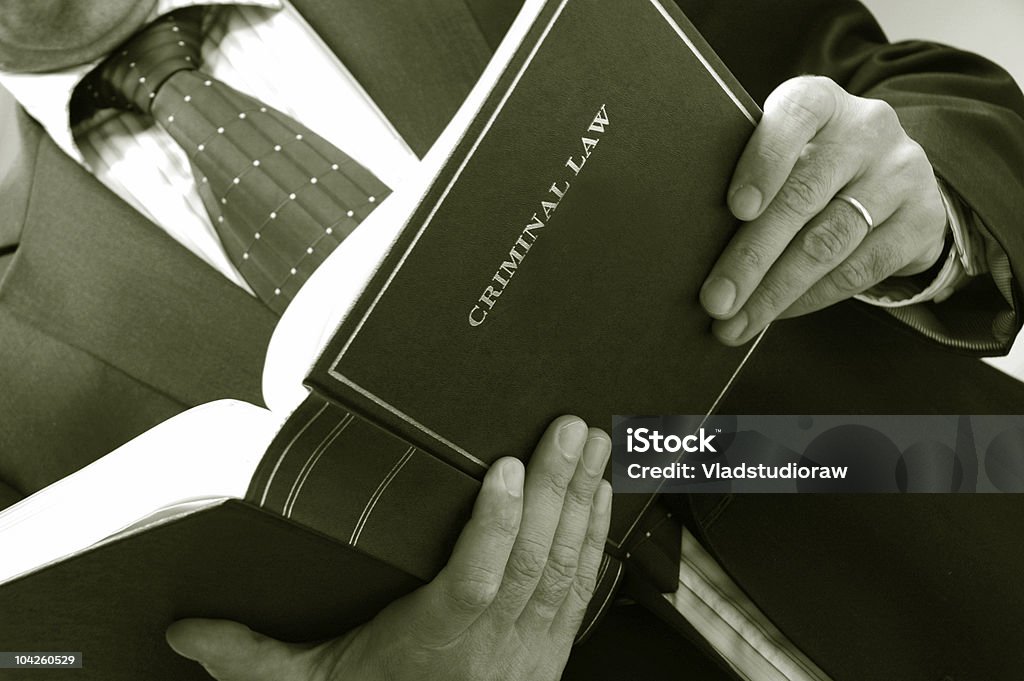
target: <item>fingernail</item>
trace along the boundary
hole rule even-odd
[[[190,627],[189,623],[179,621],[170,625],[165,632],[165,640],[170,647],[179,655],[200,662],[201,648],[196,645],[196,638],[193,634],[193,627]]]
[[[594,505],[597,512],[602,514],[607,513],[610,507],[612,498],[612,490],[610,485],[602,483],[595,494]]]
[[[733,282],[726,278],[714,277],[705,282],[700,295],[703,306],[708,313],[715,316],[726,315],[732,308],[736,299],[737,290]]]
[[[510,496],[517,498],[521,496],[524,482],[524,476],[523,467],[518,461],[512,460],[504,462],[501,471],[502,479]]]
[[[561,426],[557,434],[557,442],[563,454],[568,458],[575,458],[579,455],[579,451],[585,440],[588,433],[588,429],[585,423],[579,419],[575,419]]]
[[[600,475],[604,470],[610,448],[610,444],[608,439],[603,433],[589,437],[584,447],[582,460],[585,470],[592,475]]]
[[[730,198],[729,202],[735,216],[742,220],[746,221],[754,219],[760,211],[763,199],[763,195],[757,187],[750,185],[743,185],[736,190]]]
[[[746,329],[748,324],[748,316],[746,312],[742,310],[733,317],[720,323],[717,328],[720,335],[730,340],[734,340],[740,337]]]

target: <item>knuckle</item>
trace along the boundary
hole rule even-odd
[[[547,547],[534,540],[520,538],[520,545],[515,548],[510,556],[506,566],[506,580],[514,583],[533,584],[542,573],[547,562]]]
[[[553,546],[549,556],[547,568],[550,573],[555,577],[560,578],[570,579],[574,578],[578,568],[579,558],[580,553],[579,546],[563,541],[557,541]]]
[[[872,283],[868,268],[863,260],[858,259],[846,261],[835,270],[835,276],[838,286],[842,291],[852,293],[857,293],[869,287]]]
[[[836,281],[842,291],[852,294],[859,293],[869,288],[882,279],[884,275],[878,274],[881,270],[881,259],[875,253],[871,257],[851,259],[847,260],[835,270]]]
[[[564,599],[576,577],[577,568],[575,564],[567,560],[551,560],[539,583],[536,593],[536,597],[548,605],[556,605],[561,603]]]
[[[773,318],[779,312],[788,307],[789,292],[785,285],[773,279],[766,279],[760,284],[747,309],[750,316],[750,323],[766,317]]]
[[[776,201],[780,210],[789,215],[802,218],[817,211],[824,202],[828,187],[828,180],[824,175],[801,172],[794,172],[787,180],[777,196]]]
[[[925,151],[918,143],[906,136],[903,143],[895,146],[890,156],[894,174],[907,181],[915,184],[925,180],[931,180],[934,176],[931,164]]]
[[[573,583],[571,587],[573,597],[584,607],[587,605],[593,596],[597,586],[596,574],[588,573],[589,574],[579,576]]]
[[[546,619],[551,619],[560,608],[565,601],[566,596],[569,592],[571,588],[571,581],[564,581],[557,583],[543,584],[535,593],[531,602],[536,612],[542,617]]]
[[[903,129],[895,110],[886,102],[881,100],[868,98],[856,98],[860,105],[856,108],[857,118],[853,119],[854,130],[866,146],[882,149],[891,149],[899,146],[901,142],[908,139]]]
[[[566,491],[565,504],[563,507],[563,516],[575,512],[578,514],[589,514],[589,508],[593,501],[593,491],[583,484],[571,484]]]
[[[482,571],[478,573],[461,574],[448,581],[445,595],[448,603],[456,609],[464,611],[479,611],[490,605],[494,600],[500,588],[500,577]]]
[[[925,149],[919,143],[908,136],[903,146],[907,159],[908,164],[927,168],[929,176],[933,175],[932,166]]]
[[[758,166],[764,168],[772,168],[782,166],[787,160],[787,156],[779,146],[771,140],[766,140],[765,143],[758,145],[756,149],[756,161]]]
[[[829,143],[810,143],[804,150],[801,156],[802,163],[798,166],[797,171],[801,176],[806,176],[808,182],[812,182],[819,191],[818,199],[824,202],[828,200],[832,195],[836,186],[841,186],[838,176],[844,164],[844,157],[848,153],[841,144]]]
[[[560,469],[554,470],[545,470],[539,477],[538,481],[542,491],[547,496],[552,497],[563,498],[566,492],[569,482],[571,471]]]
[[[509,509],[508,511],[495,514],[489,521],[487,531],[493,536],[499,537],[506,541],[510,537],[515,537],[518,532],[520,524],[518,514]]]
[[[534,614],[538,618],[542,620],[553,620],[562,606],[563,600],[555,600],[537,591],[532,599],[528,602],[527,606]]]
[[[824,92],[826,94],[831,90],[837,89],[839,86],[833,79],[827,76],[814,74],[799,76],[794,79],[808,89],[812,89]]]
[[[731,262],[738,270],[746,274],[760,272],[765,265],[766,257],[763,249],[759,248],[754,244],[750,243],[743,243],[738,245],[732,253]]]
[[[889,103],[879,99],[868,98],[864,100],[864,110],[867,121],[877,126],[886,127],[899,126],[899,121],[898,116],[895,110]]]
[[[800,241],[801,252],[816,265],[825,266],[831,265],[846,253],[853,241],[855,233],[854,222],[834,211],[822,217],[821,221],[806,231]]]
[[[791,122],[800,127],[806,129],[817,130],[819,123],[819,113],[826,97],[830,96],[823,81],[829,80],[811,76],[795,78],[776,90],[774,103],[778,108]]]

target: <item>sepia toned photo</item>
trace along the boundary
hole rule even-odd
[[[1019,620],[1024,609],[1024,315],[1024,6],[1013,0],[311,0],[0,0],[0,680],[215,681],[1017,681],[1024,676]]]

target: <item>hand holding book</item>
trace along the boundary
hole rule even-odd
[[[389,606],[369,622],[338,638],[314,647],[287,644],[256,634],[243,625],[221,620],[182,620],[168,629],[168,641],[178,653],[198,661],[220,681],[333,681],[343,679],[432,680],[456,681],[483,678],[498,669],[507,681],[553,681],[559,679],[596,583],[610,520],[611,487],[601,476],[611,451],[609,437],[602,431],[588,428],[579,418],[566,416],[555,420],[543,435],[524,476],[522,463],[512,457],[494,463],[485,477],[471,517],[446,566],[432,582]]]
[[[735,217],[749,222],[738,231],[708,277],[700,293],[703,306],[716,321],[712,331],[727,345],[745,344],[776,318],[796,316],[812,312],[857,295],[891,276],[908,276],[929,270],[942,253],[947,230],[945,210],[933,169],[922,148],[905,132],[891,106],[884,101],[853,96],[828,78],[803,76],[781,84],[767,100],[763,119],[741,155],[730,189],[728,202]]]

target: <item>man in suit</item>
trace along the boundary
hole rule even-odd
[[[956,292],[941,306],[917,304],[882,315],[853,302],[779,324],[722,408],[725,413],[964,412],[1007,411],[1024,396],[1019,385],[942,346],[985,352],[1004,350],[1019,327],[1020,282],[1009,277],[1024,256],[1024,237],[1016,222],[1024,212],[1018,172],[1024,157],[1020,93],[997,68],[946,48],[922,44],[890,46],[862,7],[853,2],[709,3],[692,0],[678,3],[758,101],[765,101],[786,79],[806,73],[823,74],[839,85],[799,85],[775,98],[781,109],[806,97],[801,128],[778,127],[766,116],[766,140],[793,136],[801,145],[832,124],[850,122],[835,109],[851,94],[887,101],[900,118],[888,141],[914,139],[946,186],[944,215],[965,215],[968,239],[993,256],[984,260],[993,273],[955,282]],[[72,161],[22,108],[4,101],[4,148],[0,153],[0,245],[3,392],[0,407],[8,424],[0,436],[0,475],[6,502],[39,489],[190,405],[228,396],[259,402],[259,375],[274,316],[252,296],[190,252]],[[833,675],[863,671],[865,649],[882,649],[907,678],[948,668],[971,678],[972,668],[941,633],[904,650],[891,636],[870,638],[869,648],[843,645],[862,630],[846,621],[824,623],[811,591],[791,590],[796,580],[825,589],[880,565],[878,548],[906,538],[905,526],[929,527],[956,505],[957,533],[935,526],[945,552],[935,557],[921,536],[910,555],[919,572],[934,576],[932,595],[959,587],[946,573],[986,555],[997,565],[1012,565],[1019,555],[981,530],[1010,501],[829,499],[764,500],[729,497],[697,500],[689,510],[695,531],[787,634]],[[840,289],[829,273],[838,269],[857,293],[885,278],[956,260],[973,275],[978,268],[937,217],[938,188],[874,204],[874,193],[855,196],[861,207],[831,198],[844,187],[825,185],[789,214],[771,206],[787,206],[786,181],[807,168],[789,148],[771,168],[758,168],[756,153],[741,163],[730,199],[739,218],[752,221],[710,277],[703,298],[724,341],[742,342],[776,315],[807,311],[856,292]],[[517,10],[518,2],[342,3],[292,2],[329,51],[345,64],[415,154],[422,154],[454,111]],[[2,60],[7,71],[52,71],[101,58],[150,18],[155,3],[112,3],[93,13],[56,1],[44,8],[77,29],[5,18]],[[998,573],[1001,604],[986,601],[955,618],[928,600],[920,614],[953,627],[988,622],[993,631],[1022,599],[1005,572]],[[840,523],[860,549],[838,560],[809,560],[830,522]],[[789,246],[803,247],[817,226],[836,237],[823,245],[815,279],[786,273],[810,271]],[[832,613],[883,613],[879,603],[895,594],[837,594]],[[896,258],[885,258],[907,213],[919,238]],[[767,536],[779,544],[771,551],[789,559],[786,571],[757,570]],[[871,120],[894,119],[875,105],[873,118],[853,120],[865,136]],[[774,518],[785,519],[766,534],[748,528]],[[877,529],[865,534],[856,520],[874,515]],[[774,235],[753,249],[746,236],[756,232]],[[877,271],[858,256],[883,254]],[[756,185],[760,200],[741,189]]]

